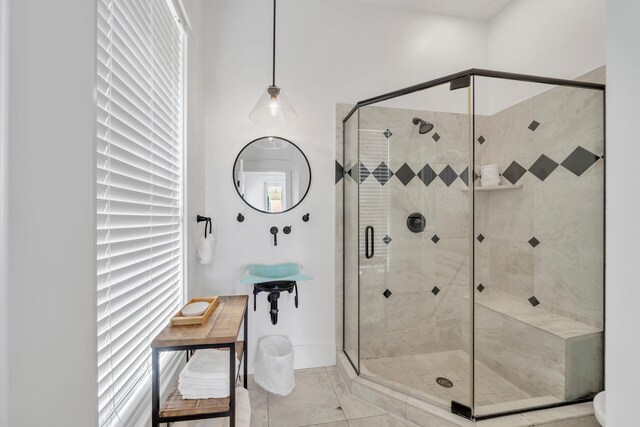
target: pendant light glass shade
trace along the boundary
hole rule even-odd
[[[272,71],[272,83],[258,100],[258,101],[251,112],[249,117],[251,121],[261,126],[281,128],[288,126],[296,122],[298,117],[290,102],[286,96],[281,93],[281,89],[276,85],[276,0],[273,0],[273,30]]]
[[[289,100],[282,92],[281,89],[275,86],[269,86],[260,98],[249,115],[251,121],[259,125],[267,127],[286,127],[293,124],[297,121],[298,117]]]

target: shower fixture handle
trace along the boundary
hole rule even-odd
[[[426,219],[422,214],[418,212],[414,212],[408,216],[407,221],[407,227],[411,232],[416,233],[423,232],[426,226]]]
[[[374,256],[374,245],[375,247],[374,238],[374,230],[373,226],[367,226],[365,229],[365,256],[368,260]]]

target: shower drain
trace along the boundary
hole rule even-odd
[[[443,387],[448,388],[452,388],[453,386],[453,382],[450,380],[446,378],[442,377],[437,377],[436,380],[437,384]]]

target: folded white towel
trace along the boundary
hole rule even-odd
[[[178,386],[180,393],[184,399],[200,399],[213,398],[228,397],[230,385],[228,379],[224,382],[218,382],[214,384],[196,384],[188,382],[179,381]]]
[[[214,385],[199,385],[188,383],[179,383],[179,390],[183,398],[190,399],[208,398],[221,397],[225,397],[229,395],[229,391],[230,385],[228,381],[227,382]]]
[[[498,186],[500,183],[500,179],[499,177],[493,178],[485,178],[484,176],[482,177],[481,178],[481,185],[482,187],[493,186]]]
[[[229,385],[229,377],[219,380],[214,380],[181,376],[180,381],[181,384],[186,385],[193,387],[224,387],[225,385]]]
[[[219,398],[225,398],[229,396],[229,392],[228,390],[225,392],[211,392],[204,394],[195,393],[193,394],[188,394],[182,395],[183,399],[188,400],[212,399],[214,398],[218,399]]]
[[[213,233],[209,233],[207,237],[201,237],[200,242],[197,248],[197,253],[201,264],[206,265],[210,263],[213,259],[215,251],[215,239]]]
[[[230,383],[228,366],[229,360],[229,352],[215,349],[197,350],[193,356],[179,375],[178,387],[181,394],[184,399],[199,399],[227,397],[229,394],[229,387]],[[239,368],[239,363],[236,357],[236,374]]]
[[[214,379],[228,378],[229,372],[229,351],[213,349],[197,350],[182,371],[181,376],[193,377]],[[239,363],[236,357],[236,373]]]
[[[182,389],[191,391],[196,392],[205,392],[209,390],[218,391],[222,390],[228,392],[229,386],[229,382],[215,385],[206,385],[186,384],[182,383],[180,385]]]
[[[179,384],[179,390],[184,400],[185,399],[199,399],[220,398],[229,397],[229,384],[225,388],[215,389],[193,389]]]

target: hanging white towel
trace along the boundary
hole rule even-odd
[[[212,262],[214,256],[215,248],[215,239],[213,233],[209,233],[207,237],[201,237],[199,244],[197,248],[197,253],[201,264],[206,265]]]

